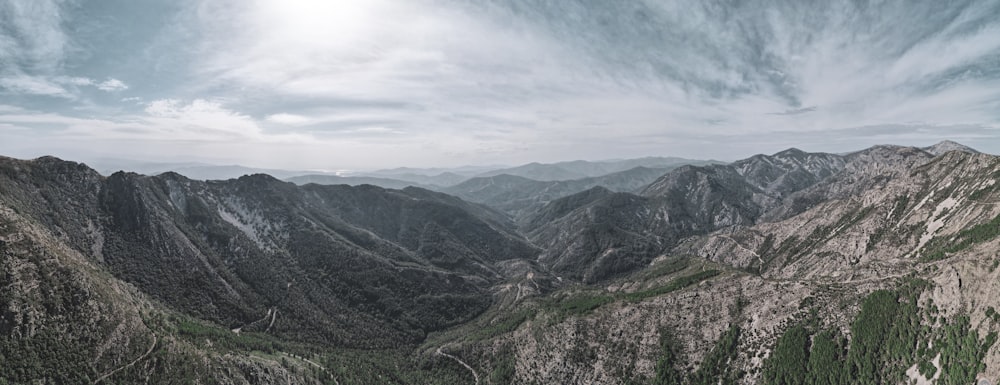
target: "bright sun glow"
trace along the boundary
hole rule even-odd
[[[346,47],[356,43],[373,33],[381,6],[379,1],[330,0],[258,0],[255,15],[265,39],[301,46]]]

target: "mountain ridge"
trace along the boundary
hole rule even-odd
[[[254,264],[281,256],[309,255],[301,246],[317,243],[328,244],[334,249],[351,250],[344,257],[377,261],[389,255],[400,263],[421,264],[433,274],[435,264],[463,265],[488,279],[495,279],[496,273],[484,270],[477,258],[498,257],[493,252],[482,254],[488,249],[528,258],[533,251],[510,233],[510,225],[499,223],[500,215],[493,215],[484,222],[462,208],[401,190],[386,191],[376,187],[308,186],[302,189],[260,173],[228,181],[198,182],[173,173],[151,177],[121,172],[103,178],[82,164],[58,161],[54,158],[42,158],[32,163],[5,161],[5,201],[19,207],[40,207],[43,203],[29,193],[12,193],[20,184],[12,182],[27,169],[54,176],[70,191],[78,191],[72,200],[84,206],[59,208],[58,212],[71,213],[80,208],[88,218],[107,217],[106,224],[83,223],[71,216],[57,216],[49,223],[65,232],[77,250],[99,252],[91,257],[108,264],[111,271],[149,292],[160,293],[159,299],[190,312],[225,324],[252,317],[255,298],[268,290],[243,281],[237,275],[249,273]],[[354,210],[366,208],[349,204],[321,209],[315,205],[334,197],[343,202],[361,198],[356,191],[390,204],[400,213],[412,210],[427,210],[444,213],[447,218],[415,223],[413,230],[392,223],[393,230],[386,228],[367,213],[362,224]],[[178,270],[170,275],[192,281],[163,282],[151,281],[143,272],[160,265],[163,272],[172,271],[172,266],[194,269],[185,274]],[[475,237],[475,242],[459,242],[474,248],[434,249],[450,243],[449,238],[437,240],[421,238],[436,234],[450,234],[456,237]],[[205,293],[212,299],[211,307],[182,305],[196,304]],[[122,252],[133,253],[137,250],[146,250],[144,259],[127,258]],[[39,208],[28,214],[45,222],[44,209]],[[199,287],[208,292],[186,294],[182,287]],[[431,226],[437,231],[421,236],[424,226]],[[278,277],[286,275],[278,265],[273,265]],[[482,290],[464,283],[468,287],[454,292]],[[482,238],[480,231],[490,233],[493,238]],[[287,214],[303,209],[301,217]],[[44,201],[63,201],[42,195]],[[489,209],[478,209],[478,215],[486,215]],[[87,179],[88,184],[74,183],[80,178]],[[298,263],[317,263],[305,258]],[[425,213],[417,218],[429,218]]]
[[[123,172],[104,177],[83,164],[46,157],[26,161],[0,157],[0,356],[5,358],[0,378],[19,383],[40,377],[50,382],[139,381],[170,383],[341,384],[391,381],[403,384],[488,383],[655,383],[666,376],[684,383],[777,384],[823,376],[861,383],[910,382],[937,377],[962,384],[1000,375],[1000,350],[994,347],[1000,327],[996,249],[1000,247],[1000,157],[956,148],[937,155],[922,147],[876,146],[844,155],[787,150],[720,165],[688,165],[667,171],[637,194],[596,186],[534,206],[516,223],[508,213],[447,194],[414,187],[294,185],[260,173],[223,181],[196,181],[175,173],[147,176]],[[839,355],[824,355],[823,346],[834,346]],[[480,180],[525,181],[512,176]]]

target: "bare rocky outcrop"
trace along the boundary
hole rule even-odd
[[[966,321],[965,342],[978,347],[1000,328],[1000,258],[1000,158],[968,151],[942,151],[956,146],[944,144],[930,149],[882,145],[848,155],[812,154],[793,149],[726,165],[678,167],[637,195],[597,187],[550,202],[518,226],[501,212],[423,189],[388,190],[372,186],[294,186],[260,174],[229,181],[198,182],[173,174],[150,177],[122,173],[103,178],[78,164],[47,158],[31,161],[0,159],[0,344],[2,356],[57,353],[56,358],[73,362],[64,373],[52,364],[51,382],[128,381],[245,384],[371,382],[421,383],[429,374],[482,383],[552,383],[605,384],[648,383],[657,372],[673,370],[690,379],[708,372],[744,384],[761,383],[780,339],[796,327],[828,331],[849,341],[869,295],[905,290],[914,307],[920,333],[934,334],[954,319]],[[975,376],[1000,377],[1000,348],[984,349]],[[920,362],[905,362],[900,376],[918,377]],[[946,363],[948,354],[913,358]]]

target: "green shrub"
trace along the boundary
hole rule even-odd
[[[675,279],[665,285],[642,291],[628,293],[623,296],[626,300],[633,302],[641,301],[647,298],[653,297],[679,290],[716,276],[721,272],[717,270],[706,270]]]

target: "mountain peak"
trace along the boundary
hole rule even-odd
[[[88,168],[85,164],[73,161],[68,160],[64,160],[60,158],[49,155],[45,155],[31,160],[31,162],[36,164],[43,165],[65,167],[84,168]]]
[[[179,173],[172,171],[168,171],[155,175],[158,177],[164,179],[179,181],[189,181],[189,178]]]
[[[36,162],[65,162],[65,161],[55,156],[49,155],[44,155],[33,160]]]
[[[235,179],[242,181],[268,181],[268,182],[272,181],[276,181],[280,182],[281,181],[268,174],[260,173],[255,173],[251,174],[246,174]]]
[[[792,147],[774,154],[775,157],[800,156],[805,154],[805,152],[797,148],[793,147]]]
[[[980,153],[980,152],[972,148],[950,140],[945,140],[933,145],[921,148],[925,151],[933,155],[938,156],[950,151],[959,151],[976,154]]]

